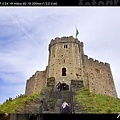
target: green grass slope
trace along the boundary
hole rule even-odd
[[[79,91],[78,91],[75,97],[75,98],[80,105],[81,105],[81,109],[87,111],[87,113],[116,113],[120,112],[120,99],[104,95],[99,94],[95,94],[95,93],[89,91],[89,89],[85,88],[83,88]]]
[[[22,95],[17,98],[16,98],[12,100],[7,100],[7,101],[0,105],[0,110],[1,112],[10,113],[15,113],[16,110],[23,110],[21,109],[25,106],[23,105],[30,104],[41,96],[40,95],[39,93],[36,93],[32,95]]]

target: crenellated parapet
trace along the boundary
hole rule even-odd
[[[84,59],[87,60],[89,61],[87,62],[90,62],[94,64],[94,63],[102,66],[110,67],[110,64],[106,62],[102,62],[100,61],[87,56],[88,55],[84,55]]]
[[[84,46],[82,41],[81,43],[77,38],[72,37],[74,36],[70,36],[66,37],[64,36],[60,38],[58,37],[57,37],[54,39],[52,39],[49,45],[49,51],[51,47],[52,46],[56,44],[63,43],[75,43],[83,47]]]
[[[97,93],[111,96],[116,97],[117,97],[117,96],[113,80],[113,77],[111,71],[110,64],[105,62],[99,61],[90,57],[89,57],[86,55],[84,55],[84,65],[85,71],[84,69],[85,76],[88,81],[88,84],[90,91]]]

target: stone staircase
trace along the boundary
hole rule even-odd
[[[48,87],[52,86],[51,89],[50,89],[47,91],[43,93],[41,93],[40,97],[41,95],[40,99],[37,100],[34,104],[26,106],[24,110],[23,109],[22,113],[40,113],[41,109],[40,111],[40,105],[41,107],[40,102],[42,96],[42,100],[44,101],[43,104],[43,108],[42,113],[61,113],[62,109],[61,108],[63,102],[65,101],[70,104],[70,108],[71,112],[79,113],[83,113],[83,111],[81,111],[81,107],[77,102],[74,97],[75,93],[75,91],[76,91],[82,87],[82,82],[80,81],[72,80],[71,83],[72,88],[71,86],[70,89],[71,90],[59,91],[55,88],[53,90],[54,81],[51,79],[52,82],[49,82],[49,84],[50,86]]]
[[[72,92],[70,91],[53,91],[51,94],[50,98],[56,99],[56,101],[54,109],[54,113],[61,113],[61,106],[64,101],[67,101],[65,102],[70,103],[71,107],[69,108],[72,110],[71,106],[72,108]]]
[[[75,91],[69,91],[71,90],[63,91],[54,91],[53,89],[49,97],[49,101],[50,100],[54,102],[51,104],[50,103],[48,100],[48,105],[50,109],[48,110],[50,111],[45,112],[47,111],[43,111],[43,113],[61,113],[61,106],[64,101],[65,101],[70,104],[70,109],[72,113],[78,113],[82,114],[87,112],[82,110],[82,106],[78,103],[74,97],[75,95]]]
[[[52,86],[50,90],[40,95],[40,98],[31,105],[26,106],[22,112],[19,113],[22,114],[20,113],[24,114],[22,113],[35,114],[48,113],[50,114],[61,113],[62,109],[61,108],[62,103],[65,101],[70,104],[70,109],[72,113],[84,113],[86,112],[81,110],[81,106],[79,105],[74,97],[75,95],[75,91],[76,91],[82,87],[82,81],[74,81],[73,79],[70,90],[62,91],[57,91],[56,89],[52,89],[54,88],[53,86],[54,84],[49,83],[50,86]],[[13,119],[13,117],[11,120],[29,120],[25,118],[25,119],[22,118],[18,115],[19,116],[15,118],[17,119]],[[41,106],[41,96],[43,101],[42,108],[43,108],[42,112],[40,112]],[[54,83],[53,79],[52,81],[51,79],[52,83]],[[20,119],[18,118],[20,117]]]
[[[71,112],[73,110],[72,106],[73,108],[72,95],[73,93],[70,91],[54,91],[52,88],[51,91],[47,92],[43,95],[41,96],[43,96],[42,101],[43,101],[43,105],[42,109],[43,107],[42,113],[61,113],[61,106],[64,101],[67,101],[65,102],[70,103],[71,106],[70,107]],[[40,98],[31,104],[30,105],[26,105],[22,111],[15,111],[18,113],[26,113],[35,114],[33,113],[37,114],[40,113],[41,109],[40,111],[41,107],[40,109],[41,105],[41,98]]]

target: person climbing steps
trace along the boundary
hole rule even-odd
[[[65,114],[70,114],[71,113],[69,104],[65,101],[64,101],[62,105],[62,113]]]

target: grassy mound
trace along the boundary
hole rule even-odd
[[[78,91],[75,97],[78,103],[82,106],[81,109],[87,111],[87,113],[116,113],[120,112],[120,99],[104,95],[99,94],[95,94],[95,93],[89,91],[89,89],[85,88],[83,88],[79,91]]]
[[[10,113],[15,113],[16,110],[23,110],[21,109],[25,106],[23,105],[29,104],[33,103],[32,102],[40,97],[40,94],[38,93],[36,93],[32,95],[20,95],[19,97],[12,100],[13,99],[8,100],[2,104],[0,106],[0,110],[1,112]]]

